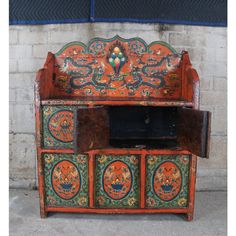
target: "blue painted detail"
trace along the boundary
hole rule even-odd
[[[172,192],[171,191],[173,187],[172,185],[162,185],[161,187],[164,191],[166,193]]]
[[[72,188],[72,184],[68,183],[66,184],[65,182],[64,184],[60,184],[63,189],[67,191],[68,191]]]
[[[121,184],[112,184],[112,188],[115,190],[120,191],[122,189],[123,185]]]
[[[90,3],[91,3],[90,8],[90,19],[93,23],[94,20],[94,16],[95,10],[94,8],[95,4],[95,0],[91,0]]]
[[[227,27],[227,22],[200,22],[196,21],[196,22],[192,21],[178,20],[173,20],[153,19],[145,19],[125,18],[94,18],[92,15],[89,20],[89,18],[77,19],[70,19],[50,20],[16,20],[18,19],[9,20],[9,24],[12,25],[30,25],[51,24],[55,24],[70,23],[74,23],[103,22],[122,22],[141,23],[150,23],[171,24],[189,25],[204,26],[223,27]]]

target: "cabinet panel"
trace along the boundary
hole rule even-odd
[[[140,179],[139,172],[139,165],[140,155],[96,155],[95,184],[95,203],[96,207],[101,208],[137,208],[139,205]]]
[[[146,208],[180,208],[187,207],[188,203],[189,183],[189,171],[190,155],[148,155],[146,158]]]
[[[44,172],[45,190],[46,198],[46,202],[47,206],[59,206],[82,207],[88,207],[88,155],[58,154],[43,154]]]
[[[75,108],[72,106],[44,106],[42,110],[43,124],[43,147],[48,148],[52,147],[59,148],[73,148],[74,132],[74,127],[73,112]]]

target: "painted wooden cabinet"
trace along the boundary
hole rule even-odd
[[[49,53],[43,69],[38,70],[35,86],[36,137],[41,217],[46,217],[48,212],[109,213],[178,213],[187,214],[187,220],[193,220],[197,156],[207,158],[209,154],[210,120],[211,116],[210,112],[198,110],[199,94],[199,78],[192,66],[187,52],[178,53],[169,45],[163,42],[154,42],[148,45],[141,38],[124,39],[117,36],[110,39],[94,38],[86,45],[80,42],[75,42],[67,44],[56,54]]]

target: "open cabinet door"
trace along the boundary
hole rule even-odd
[[[106,108],[102,106],[94,107],[78,108],[75,112],[74,118],[75,120],[75,127],[76,125],[75,132],[74,143],[75,153],[88,151],[94,149],[107,147],[109,144],[109,119],[108,112]]]
[[[177,127],[177,140],[180,146],[186,148],[187,150],[200,157],[207,158],[209,158],[209,153],[210,133],[211,113],[207,111],[203,111],[185,108],[179,108],[178,110]]]

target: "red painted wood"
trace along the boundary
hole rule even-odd
[[[179,65],[181,60],[181,55],[176,52],[171,46],[165,43],[152,42],[149,46],[144,41],[137,38],[127,39],[123,39],[117,36],[111,39],[96,39],[89,42],[87,46],[78,42],[65,45],[55,56],[55,85],[54,96],[67,96],[71,97],[75,96],[95,98],[98,97],[110,100],[113,98],[137,98],[142,101],[145,98],[160,98],[181,99],[181,84],[180,69]],[[80,74],[79,78],[73,75]],[[154,92],[158,89],[159,93]]]
[[[145,190],[146,174],[146,165],[145,156],[145,152],[146,151],[142,150],[141,160],[140,171],[140,206],[141,208],[145,208]]]
[[[39,152],[40,154],[43,153],[74,153],[74,149],[47,149],[39,148]]]
[[[187,218],[190,222],[193,219],[194,209],[195,190],[196,180],[197,162],[197,156],[193,155],[191,155],[190,164],[189,181],[189,200],[188,209]]]
[[[94,207],[94,169],[95,159],[93,151],[90,151],[89,156],[89,175],[88,173],[89,177],[89,207],[92,208]]]
[[[85,105],[89,106],[104,105],[132,105],[151,106],[162,106],[160,107],[173,106],[180,107],[184,106],[189,107],[193,107],[194,103],[192,102],[181,101],[165,100],[164,99],[160,100],[153,101],[149,100],[145,101],[146,100],[140,101],[130,100],[102,100],[104,101],[98,100],[83,100],[82,101],[80,97],[77,97],[76,100],[69,99],[61,100],[63,99],[58,99],[42,100],[41,103],[43,105]]]
[[[112,148],[108,148],[106,149],[102,149],[92,150],[84,153],[90,153],[95,154],[99,153],[100,154],[139,154],[146,154],[144,155],[151,154],[170,154],[168,155],[174,154],[178,155],[179,154],[190,154],[192,153],[186,150],[180,150],[160,149],[149,150],[145,149],[131,149],[133,148],[127,149]],[[74,153],[74,149],[45,149],[39,148],[39,153]]]
[[[98,150],[94,150],[94,153],[105,154],[140,154],[146,155],[149,154],[165,154],[169,155],[174,154],[178,155],[179,154],[192,154],[189,151],[185,150],[179,150],[161,149],[156,149],[152,150],[144,149],[100,149]]]
[[[126,214],[145,213],[187,213],[189,209],[185,208],[181,208],[155,209],[100,209],[96,209],[86,208],[88,209],[82,208],[74,208],[64,207],[59,208],[47,207],[46,210],[48,212],[67,212],[76,213],[74,212],[81,213],[94,213],[113,214]]]

